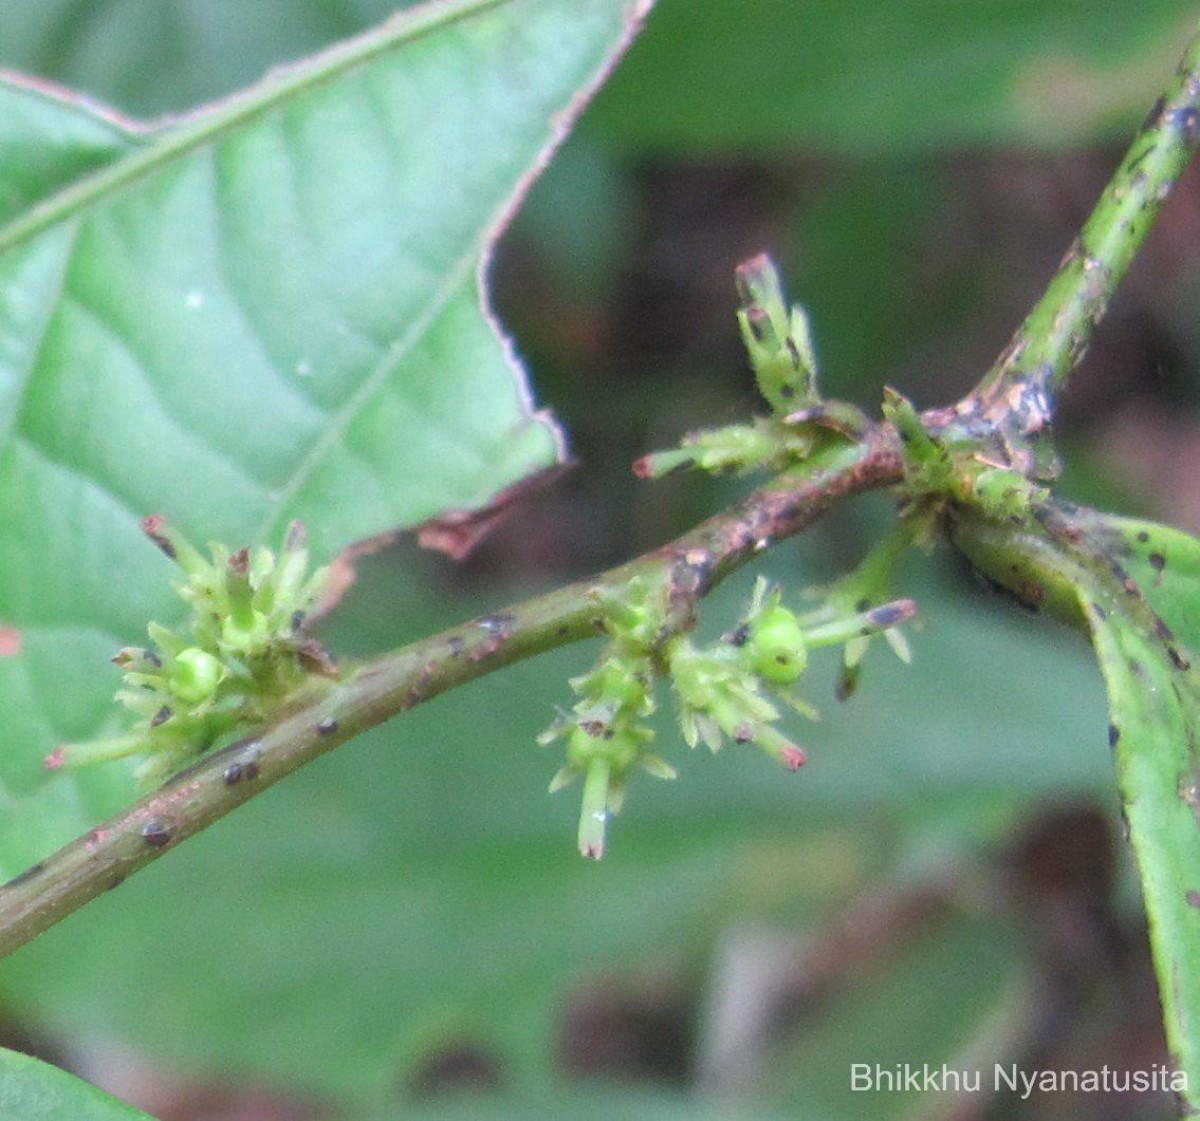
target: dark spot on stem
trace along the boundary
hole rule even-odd
[[[1195,889],[1189,889],[1186,893],[1185,898],[1188,905],[1194,908],[1200,908],[1200,892]]]
[[[321,720],[316,727],[317,733],[322,736],[327,736],[335,733],[338,729],[338,721],[330,716]]]
[[[748,623],[741,623],[736,629],[726,636],[728,642],[735,647],[741,647],[746,643],[749,637],[750,629]]]
[[[1160,573],[1166,568],[1166,558],[1161,552],[1153,552],[1148,555],[1147,559],[1149,564],[1156,572]]]
[[[1102,622],[1107,619],[1107,613],[1103,606],[1096,602],[1091,602],[1090,607],[1096,619]]]
[[[39,861],[12,878],[3,885],[4,890],[16,887],[32,879],[41,873],[44,868],[44,862]]]
[[[1193,148],[1200,139],[1200,113],[1195,106],[1189,106],[1173,112],[1171,121],[1172,125],[1180,134],[1185,144]]]
[[[306,613],[302,610],[297,609],[292,615],[290,623],[293,633],[300,631],[306,619]]]
[[[171,839],[171,833],[168,827],[158,819],[150,819],[140,828],[140,833],[146,844],[154,848],[161,848],[168,844]]]
[[[451,635],[447,641],[449,651],[451,658],[458,658],[462,653],[466,644],[465,639],[458,635]],[[565,633],[565,626],[559,629]]]
[[[1108,728],[1108,742],[1110,747],[1115,747],[1119,741],[1120,735],[1120,731],[1115,723],[1109,723]]]
[[[150,727],[159,727],[172,717],[172,709],[166,705],[162,705],[150,721]]]
[[[1167,645],[1167,652],[1170,659],[1175,668],[1184,671],[1188,670],[1191,665],[1190,660],[1180,652],[1178,648],[1173,646]]]
[[[1141,598],[1141,592],[1137,583],[1120,563],[1113,561],[1110,566],[1115,577],[1119,580],[1126,595],[1136,599]]]
[[[1016,593],[1019,600],[1028,610],[1036,612],[1045,601],[1046,595],[1044,586],[1036,582],[1028,581],[1017,586]]]
[[[1194,774],[1185,773],[1180,775],[1177,784],[1177,793],[1180,798],[1191,810],[1200,824],[1200,791]]]
[[[105,890],[110,891],[121,885],[125,879],[125,875],[120,872],[114,872],[107,880],[105,884]]]
[[[257,741],[250,740],[231,746],[231,748],[246,748],[245,755],[240,760],[235,760],[225,767],[222,776],[224,783],[228,786],[235,785],[240,782],[256,779],[260,773],[259,761],[260,755],[260,749]]]
[[[1160,124],[1165,106],[1165,101],[1164,97],[1160,96],[1155,100],[1141,128],[1145,130],[1156,128]]]

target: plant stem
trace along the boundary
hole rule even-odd
[[[0,887],[0,956],[7,955],[53,924],[280,779],[352,737],[447,690],[529,656],[599,634],[598,593],[619,593],[631,580],[658,581],[668,592],[670,628],[683,631],[692,625],[696,602],[724,578],[771,544],[801,532],[840,500],[901,481],[900,444],[890,426],[879,426],[855,443],[834,446],[799,470],[780,475],[733,508],[711,518],[669,544],[589,580],[577,582],[460,625],[353,668],[334,686],[305,691],[278,721],[254,735],[209,754],[158,789]]]
[[[1189,44],[1171,82],[1155,103],[1124,158],[1040,299],[975,390],[952,410],[933,410],[925,416],[929,427],[965,439],[986,440],[998,459],[1036,478],[1052,478],[1058,471],[1047,437],[1056,398],[1083,355],[1109,301],[1200,141],[1200,30]]]

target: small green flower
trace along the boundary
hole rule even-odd
[[[766,579],[760,577],[756,583],[748,619],[744,625],[744,640],[742,646],[752,668],[768,681],[780,685],[796,683],[807,667],[809,642],[795,613],[783,606],[781,589],[777,587],[768,592]]]
[[[612,721],[580,718],[559,721],[538,738],[544,743],[564,735],[567,740],[567,761],[550,782],[550,793],[563,789],[582,776],[584,784],[578,834],[580,852],[587,857],[598,860],[604,853],[607,821],[623,807],[627,780],[636,766],[661,779],[674,779],[677,773],[668,763],[646,750],[646,745],[654,738],[651,730],[622,717]]]
[[[187,647],[174,660],[174,671],[170,683],[173,692],[184,704],[199,705],[213,698],[226,674],[226,669],[218,658],[197,647]]]

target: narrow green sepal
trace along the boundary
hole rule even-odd
[[[149,515],[141,521],[141,530],[170,559],[174,561],[190,576],[208,569],[209,562],[187,540],[179,531],[159,515]]]
[[[664,780],[675,780],[678,776],[677,769],[660,757],[650,752],[643,752],[638,758],[638,766],[654,777]]]
[[[548,793],[552,794],[571,785],[579,776],[579,769],[565,763],[554,775],[548,787]]]
[[[912,653],[911,648],[903,632],[896,628],[890,627],[883,632],[883,637],[900,661],[907,665],[912,663]]]
[[[147,747],[146,737],[141,732],[97,740],[60,745],[45,757],[44,764],[47,770],[71,769],[95,763],[129,757],[145,751]]]

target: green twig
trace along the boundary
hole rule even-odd
[[[1200,140],[1200,31],[1188,46],[1172,81],[1156,101],[1123,160],[1046,289],[999,358],[971,394],[951,410],[936,410],[926,414],[931,429],[946,429],[948,436],[985,441],[996,459],[1035,478],[1053,478],[1057,468],[1047,439],[1056,397],[1081,359],[1110,300]]]
[[[358,666],[330,690],[304,697],[273,726],[207,756],[157,790],[0,887],[0,957],[8,953],[275,782],[348,739],[451,688],[529,656],[599,634],[598,593],[616,596],[634,579],[660,583],[668,593],[670,628],[690,628],[697,601],[726,576],[771,544],[800,532],[842,499],[896,483],[901,477],[899,443],[887,425],[868,432],[859,443],[834,448],[800,472],[783,474],[731,510],[715,516],[664,547],[589,580],[578,582],[469,622]]]

